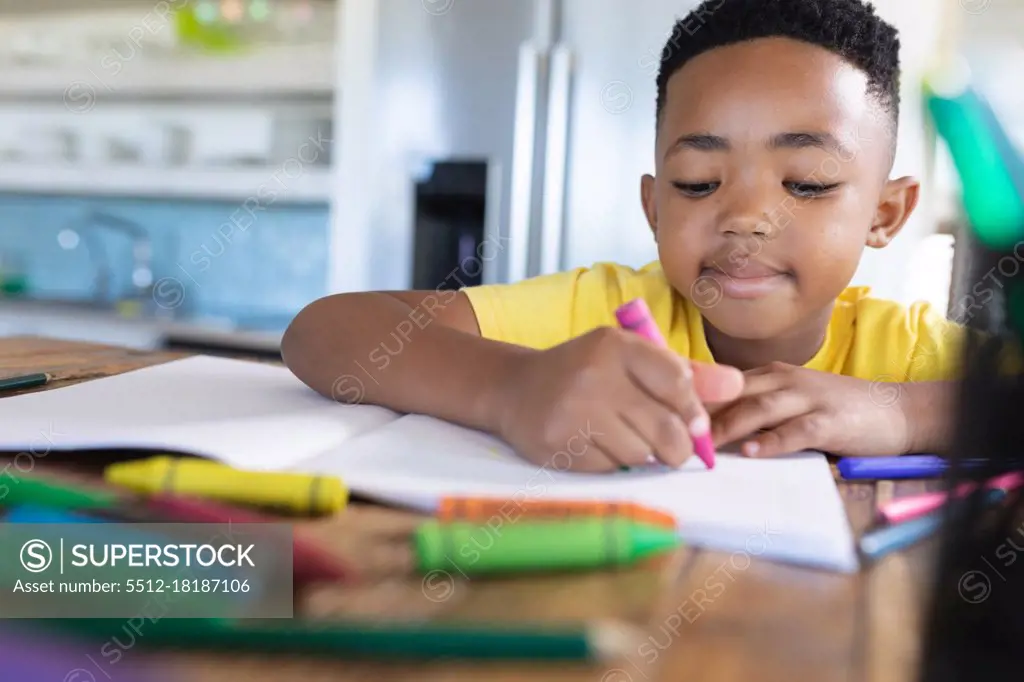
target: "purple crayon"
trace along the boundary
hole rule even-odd
[[[621,327],[632,331],[663,347],[667,347],[667,343],[658,328],[648,307],[643,299],[638,298],[625,303],[616,310],[616,317]],[[710,418],[702,409],[701,414],[692,420],[688,425],[689,432],[693,442],[694,452],[709,469],[714,468],[715,458],[715,450],[710,431]]]

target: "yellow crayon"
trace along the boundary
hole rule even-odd
[[[107,466],[103,475],[109,483],[131,489],[144,494],[164,493],[207,498],[238,504],[285,509],[295,513],[333,513],[344,507],[348,498],[348,492],[342,481],[336,477],[291,473],[247,471],[200,459],[159,456],[143,460],[117,463]]]

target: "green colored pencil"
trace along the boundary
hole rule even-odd
[[[367,622],[251,621],[268,624],[258,625],[212,619],[164,619],[141,624],[139,642],[142,647],[249,651],[263,653],[299,654],[338,658],[422,659],[446,658],[504,660],[529,659],[552,660],[617,660],[635,651],[644,638],[635,627],[617,622],[596,622],[581,627],[560,629],[492,626],[482,627],[432,624],[420,625],[371,623]],[[124,620],[98,619],[31,620],[30,625],[46,625],[83,634],[98,640],[107,640],[125,626]]]
[[[48,373],[34,373],[28,375],[0,378],[0,391],[10,391],[36,387],[47,384],[51,377]]]

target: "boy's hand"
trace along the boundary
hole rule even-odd
[[[701,401],[727,401],[739,396],[744,377],[736,368],[696,364],[629,331],[606,326],[553,348],[523,355],[509,370],[508,384],[500,389],[493,420],[500,436],[526,458],[549,469],[591,472],[614,471],[623,466],[643,466],[651,455],[668,466],[679,467],[693,454],[689,426],[702,412]]]
[[[733,402],[709,407],[712,417],[714,442],[720,446],[744,439],[741,452],[750,457],[768,457],[808,449],[846,456],[897,455],[911,451],[913,440],[911,417],[908,413],[909,396],[905,394],[908,385],[865,380],[827,373],[781,363],[774,363],[765,367],[745,372],[745,383],[741,396]]]

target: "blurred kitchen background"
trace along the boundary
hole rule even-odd
[[[285,325],[303,305],[330,292],[501,282],[609,259],[638,266],[657,258],[639,204],[639,176],[652,168],[656,60],[675,20],[698,3],[686,0],[0,0],[0,335],[35,334],[144,348],[175,348],[275,356]],[[901,237],[885,250],[867,252],[855,283],[871,285],[877,295],[953,307],[954,246],[962,226],[956,174],[927,121],[920,93],[922,75],[937,61],[960,54],[1018,145],[1024,144],[1024,90],[1018,69],[1024,62],[1024,0],[877,0],[876,7],[903,31],[904,97],[896,174],[915,174],[926,183],[921,205]]]

